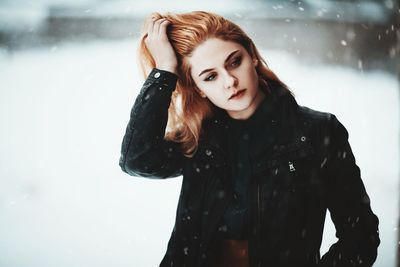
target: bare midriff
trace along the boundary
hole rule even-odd
[[[248,240],[241,240],[223,239],[218,243],[216,256],[212,267],[249,267],[248,256]]]

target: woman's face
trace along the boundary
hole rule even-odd
[[[258,63],[256,59],[253,59],[243,46],[234,42],[226,41],[216,38],[212,38],[207,40],[195,49],[192,56],[187,59],[191,67],[191,75],[202,96],[208,97],[211,102],[220,108],[225,109],[232,118],[239,119],[247,119],[255,110],[262,99],[265,95],[258,88],[258,76],[255,68]],[[231,96],[240,93],[236,98]]]

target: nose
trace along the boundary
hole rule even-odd
[[[225,84],[225,88],[228,89],[233,89],[231,88],[237,86],[238,80],[235,76],[230,73],[226,71],[225,74],[225,81],[224,79]]]

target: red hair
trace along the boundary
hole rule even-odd
[[[275,89],[280,91],[275,93],[282,94],[292,93],[286,85],[268,68],[267,64],[258,51],[253,42],[239,26],[217,14],[201,11],[190,12],[178,14],[169,12],[164,15],[156,13],[156,18],[165,18],[171,22],[168,26],[167,33],[170,42],[176,54],[178,62],[178,74],[179,78],[175,89],[172,95],[171,102],[168,112],[168,117],[167,130],[164,138],[170,140],[178,142],[182,144],[182,151],[186,157],[192,157],[197,149],[202,123],[204,119],[212,116],[214,111],[215,105],[207,98],[202,98],[199,93],[195,84],[190,74],[190,66],[188,63],[187,58],[191,56],[195,48],[210,38],[218,38],[225,41],[231,41],[240,44],[245,48],[252,58],[258,59],[258,64],[256,68],[258,74],[260,87],[268,88],[268,81],[274,82],[280,84]],[[138,48],[138,60],[145,79],[152,69],[156,66],[154,60],[144,44],[145,34],[145,25],[144,25]]]

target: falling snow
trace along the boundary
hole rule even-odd
[[[117,42],[96,42],[84,45],[60,45],[43,49],[23,51],[0,59],[0,78],[2,82],[0,101],[2,128],[0,139],[3,157],[0,169],[0,208],[2,215],[0,234],[1,259],[8,267],[49,266],[69,267],[75,266],[107,266],[116,259],[121,260],[121,266],[154,266],[159,263],[174,225],[176,206],[182,182],[181,178],[158,181],[129,177],[120,171],[117,161],[120,145],[131,107],[141,84],[137,69],[133,69],[136,43],[130,40]],[[285,53],[271,50],[261,52],[267,59],[269,66],[295,91],[297,102],[315,109],[335,113],[348,130],[350,142],[370,197],[364,197],[364,203],[370,203],[380,219],[382,241],[376,266],[391,266],[393,249],[396,244],[393,219],[398,212],[395,205],[387,205],[398,201],[398,156],[397,144],[399,128],[398,105],[398,87],[396,78],[379,71],[368,73],[359,70],[325,66],[307,66]],[[335,232],[328,215],[321,253],[324,253],[335,240]],[[22,246],[29,262],[8,255],[21,255]],[[394,166],[384,170],[380,166]],[[363,63],[359,61],[359,68],[363,69]],[[216,196],[224,197],[224,191]],[[204,210],[204,216],[212,214]],[[191,252],[186,248],[185,255]],[[75,254],[72,258],[68,251]],[[195,220],[189,216],[186,220]]]

